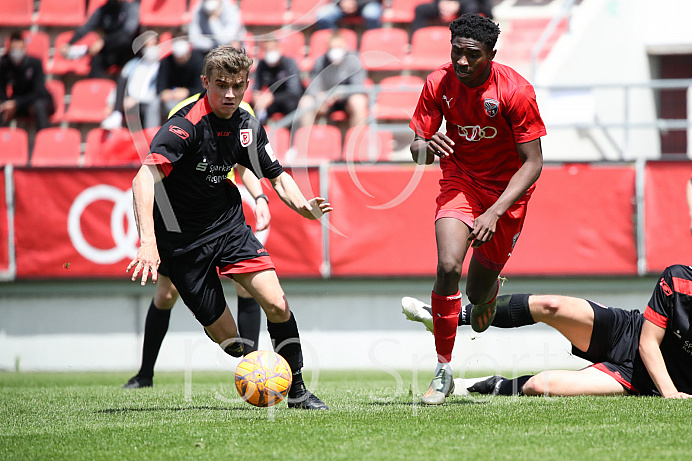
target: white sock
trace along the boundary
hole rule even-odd
[[[438,362],[435,372],[436,376],[440,370],[444,369],[446,373],[453,375],[453,369],[450,363],[446,362]]]

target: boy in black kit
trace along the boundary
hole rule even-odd
[[[134,281],[141,274],[141,283],[145,285],[150,273],[152,281],[156,282],[158,265],[164,261],[171,280],[178,289],[183,300],[212,339],[231,355],[239,358],[244,353],[235,322],[225,301],[219,275],[231,276],[257,300],[267,316],[268,330],[275,350],[287,360],[293,372],[293,382],[288,397],[289,407],[308,409],[328,409],[322,401],[305,388],[302,377],[302,352],[296,320],[290,310],[269,255],[245,222],[239,190],[225,178],[236,162],[252,171],[256,176],[268,178],[280,198],[291,208],[306,218],[316,219],[333,209],[321,196],[307,201],[294,181],[276,160],[263,127],[247,112],[237,110],[248,84],[248,75],[252,60],[241,50],[228,46],[219,46],[205,56],[202,81],[207,94],[191,104],[190,110],[181,110],[164,124],[152,141],[149,155],[133,181],[134,206],[140,233],[140,249],[128,268]]]

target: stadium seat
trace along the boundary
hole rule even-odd
[[[368,125],[359,125],[349,129],[346,134],[343,155],[343,160],[347,162],[355,162],[370,163],[388,161],[391,159],[393,151],[393,135],[391,131],[387,130],[376,131],[373,133]]]
[[[290,34],[283,36],[279,39],[280,48],[283,56],[291,57],[299,64],[302,62],[305,56],[305,35],[300,31],[290,31]]]
[[[415,31],[411,39],[411,47],[410,54],[407,59],[406,68],[413,70],[432,70],[446,63],[451,61],[450,52],[451,52],[450,37],[450,32],[447,27],[439,26],[423,27]]]
[[[310,126],[304,126],[297,129],[294,135],[293,144],[294,151],[292,156],[287,156],[287,162],[292,165],[299,164],[303,165],[308,164],[317,164],[330,161],[339,161],[341,158],[341,144],[342,140],[341,131],[336,126],[330,125],[314,125]]]
[[[71,100],[65,115],[65,121],[72,123],[100,123],[105,117],[105,111],[110,93],[115,90],[116,84],[113,80],[99,78],[78,80],[73,86],[71,92]]]
[[[36,19],[36,23],[40,26],[67,27],[75,27],[79,26],[85,21],[86,7],[86,0],[40,0]]]
[[[32,25],[33,18],[34,0],[0,0],[0,11],[3,11],[0,15],[0,26],[9,27],[27,27]]]
[[[242,19],[244,24],[250,26],[279,26],[283,25],[287,14],[287,0],[265,0],[261,1],[255,0],[243,0],[240,4],[240,8]]]
[[[81,131],[75,128],[65,128],[51,127],[38,131],[35,139],[33,151],[30,161],[31,166],[79,166],[81,151]]]
[[[85,167],[104,166],[116,166],[137,165],[141,164],[141,160],[133,142],[131,133],[125,128],[121,128],[114,130],[107,130],[100,128],[94,128],[87,133],[85,150],[83,163]]]
[[[415,76],[393,76],[382,79],[380,83],[380,89],[397,89],[400,91],[380,91],[377,97],[374,110],[377,120],[407,120],[411,118],[417,104],[424,82],[422,78]]]
[[[141,0],[140,7],[140,24],[145,27],[179,27],[183,25],[186,18],[187,8],[187,0]]]
[[[74,31],[66,31],[58,34],[55,38],[53,59],[49,63],[46,70],[49,74],[63,75],[72,73],[78,75],[83,76],[88,74],[90,70],[90,62],[91,58],[86,54],[80,58],[72,60],[63,57],[59,50],[64,44],[68,43],[74,34]],[[75,43],[75,45],[84,45],[88,46],[98,40],[98,33],[91,32]]]
[[[286,160],[286,156],[290,146],[290,132],[288,128],[270,128],[267,132],[269,142],[275,155],[280,163],[284,164]]]
[[[316,13],[318,9],[328,3],[328,0],[291,0],[286,21],[287,24],[308,25],[314,24],[316,20]]]
[[[12,164],[16,166],[25,166],[28,161],[28,135],[27,131],[21,128],[16,128],[0,127],[0,165]]]
[[[407,54],[409,38],[408,34],[405,30],[398,28],[381,28],[368,30],[364,32],[361,38],[360,54],[363,65],[366,70],[382,71],[399,71],[403,69],[405,59]]]
[[[33,31],[26,30],[21,32],[26,44],[27,54],[41,60],[45,72],[49,60],[50,38],[49,33],[42,31]],[[7,49],[9,45],[9,34],[5,41],[5,49]]]
[[[304,60],[299,65],[300,69],[304,71],[311,71],[317,58],[323,55],[327,52],[329,44],[329,40],[334,31],[328,29],[324,29],[313,32],[310,38],[308,54]],[[351,51],[358,51],[358,37],[356,32],[351,29],[338,29],[345,39]]]
[[[431,0],[391,0],[390,7],[383,12],[382,22],[387,22],[404,23],[409,24],[414,20],[416,6],[423,3],[429,3]]]
[[[88,18],[89,17],[93,14],[93,12],[104,4],[105,4],[107,0],[88,0],[87,11],[85,16]]]
[[[50,80],[46,80],[46,87],[53,99],[55,110],[53,114],[50,118],[50,123],[55,124],[62,122],[64,120],[65,110],[65,88],[64,83],[60,80],[52,79]]]

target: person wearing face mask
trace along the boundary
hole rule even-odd
[[[159,68],[159,42],[158,35],[152,31],[147,31],[135,40],[135,44],[143,46],[136,57],[126,63],[118,79],[115,94],[113,112],[102,122],[101,127],[107,129],[114,129],[122,126],[125,114],[128,129],[132,131],[159,126],[161,122],[160,107],[156,90],[156,81]]]
[[[382,0],[333,0],[333,1],[319,9],[317,13],[316,29],[335,29],[339,20],[345,17],[361,17],[365,22],[366,29],[371,29],[380,27],[380,21],[382,14]]]
[[[366,72],[363,68],[358,54],[350,51],[346,40],[340,33],[336,32],[330,37],[328,52],[316,60],[311,76],[311,81],[299,103],[299,109],[302,114],[301,119],[302,126],[312,125],[317,117],[324,116],[338,110],[345,110],[349,117],[349,126],[352,127],[364,122],[368,113],[368,99],[364,93],[346,93],[334,89],[338,86],[362,86],[366,78]]]
[[[242,20],[241,13],[237,5],[229,0],[200,0],[194,8],[191,21],[188,26],[189,39],[195,49],[206,51],[223,44],[227,44],[233,41],[242,39],[246,33]]]
[[[288,115],[296,110],[304,89],[300,77],[300,72],[296,60],[282,55],[279,42],[275,39],[270,39],[264,43],[264,57],[259,62],[255,73],[254,86],[254,109],[259,121],[263,122],[274,114]]]
[[[132,43],[139,31],[139,2],[123,0],[107,0],[105,4],[94,11],[85,24],[78,28],[69,42],[58,51],[67,58],[74,58],[78,56],[77,49],[74,44],[90,32],[95,31],[99,33],[100,39],[89,46],[87,52],[91,57],[91,68],[89,77],[96,78],[102,77],[112,66],[121,67],[133,57]]]
[[[204,53],[193,48],[186,36],[180,35],[173,40],[172,53],[161,61],[157,78],[156,88],[162,105],[162,112],[167,115],[173,107],[190,96],[203,90],[199,76],[204,60]]]
[[[49,127],[49,117],[54,113],[54,106],[52,98],[45,85],[45,74],[40,60],[26,54],[26,44],[20,32],[16,31],[11,34],[7,53],[0,58],[0,125],[5,126],[16,117],[30,116],[34,118],[37,130]],[[11,98],[8,94],[7,88],[11,89]]]

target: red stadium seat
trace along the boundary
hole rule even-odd
[[[286,22],[290,24],[296,24],[301,25],[314,24],[316,20],[316,13],[319,8],[327,4],[330,0],[291,0]]]
[[[243,0],[240,5],[241,16],[244,24],[251,26],[282,26],[287,16],[287,0],[265,0],[261,1],[255,0]]]
[[[385,10],[383,13],[382,22],[410,23],[414,20],[416,6],[423,3],[430,3],[430,0],[391,0],[390,8]]]
[[[40,0],[36,22],[40,26],[71,27],[79,26],[85,21],[86,7],[86,0]]]
[[[72,123],[100,123],[106,116],[105,111],[109,96],[116,87],[116,83],[108,79],[98,78],[78,80],[73,86],[71,92],[71,100],[68,108],[65,114],[65,121]]]
[[[41,60],[45,71],[49,60],[50,38],[49,33],[42,31],[37,31],[33,32],[26,30],[22,32],[22,36],[26,44],[27,54]],[[5,40],[5,49],[8,49],[10,38],[8,34]]]
[[[347,162],[357,162],[368,163],[390,161],[393,153],[393,135],[391,131],[385,130],[372,132],[369,126],[365,125],[360,125],[351,128],[346,132],[345,143],[343,153],[343,160]]]
[[[341,144],[342,140],[341,131],[337,127],[330,125],[314,125],[310,126],[304,126],[296,130],[293,141],[293,147],[295,151],[293,158],[287,158],[288,164],[317,164],[330,161],[339,161],[341,158]]]
[[[0,127],[0,165],[12,164],[18,166],[24,166],[27,164],[29,155],[28,148],[28,135],[25,129],[19,128]]]
[[[90,62],[91,58],[86,54],[80,58],[72,60],[63,57],[59,50],[64,44],[68,43],[74,34],[73,30],[60,33],[56,36],[54,46],[54,54],[53,59],[49,63],[46,70],[50,74],[62,75],[72,73],[78,75],[87,75],[90,70]],[[87,46],[87,47],[99,39],[98,33],[91,32],[75,43],[75,45]]]
[[[284,164],[286,159],[286,155],[290,147],[290,132],[288,128],[276,128],[272,129],[270,128],[267,133],[270,144],[275,155],[280,163]]]
[[[50,123],[56,124],[61,122],[64,120],[65,110],[65,88],[64,83],[60,80],[50,79],[52,80],[46,80],[46,87],[53,99],[55,110],[53,114],[50,118]]]
[[[186,18],[187,8],[187,0],[141,0],[140,7],[140,24],[145,27],[179,27],[183,25]]]
[[[411,118],[417,104],[424,82],[422,78],[415,76],[394,76],[382,79],[380,83],[380,89],[394,89],[400,91],[380,91],[377,97],[374,110],[377,120],[407,120]]]
[[[125,128],[121,128],[114,130],[105,130],[101,128],[94,128],[87,133],[84,157],[84,167],[99,166],[114,166],[137,165],[141,164],[141,159],[133,142],[131,133]],[[146,155],[145,151],[142,155]]]
[[[310,71],[313,69],[316,59],[323,55],[327,52],[330,38],[335,31],[328,29],[324,29],[313,32],[310,38],[309,48],[307,56],[299,65],[300,69],[306,71]],[[354,51],[358,51],[358,37],[356,32],[351,29],[339,29],[339,31],[346,41],[350,50]]]
[[[407,60],[406,67],[413,70],[432,70],[446,63],[451,61],[450,31],[447,27],[439,26],[423,27],[415,31],[412,37],[410,54]]]
[[[367,70],[386,71],[398,71],[403,69],[407,53],[409,39],[408,34],[405,30],[398,28],[383,28],[367,30],[363,34],[361,40],[360,53],[364,68]]]
[[[65,128],[51,127],[38,131],[35,139],[33,151],[30,162],[32,166],[79,166],[81,151],[81,131],[75,128]]]
[[[0,0],[0,26],[13,27],[27,27],[32,25],[34,6],[34,0]]]

